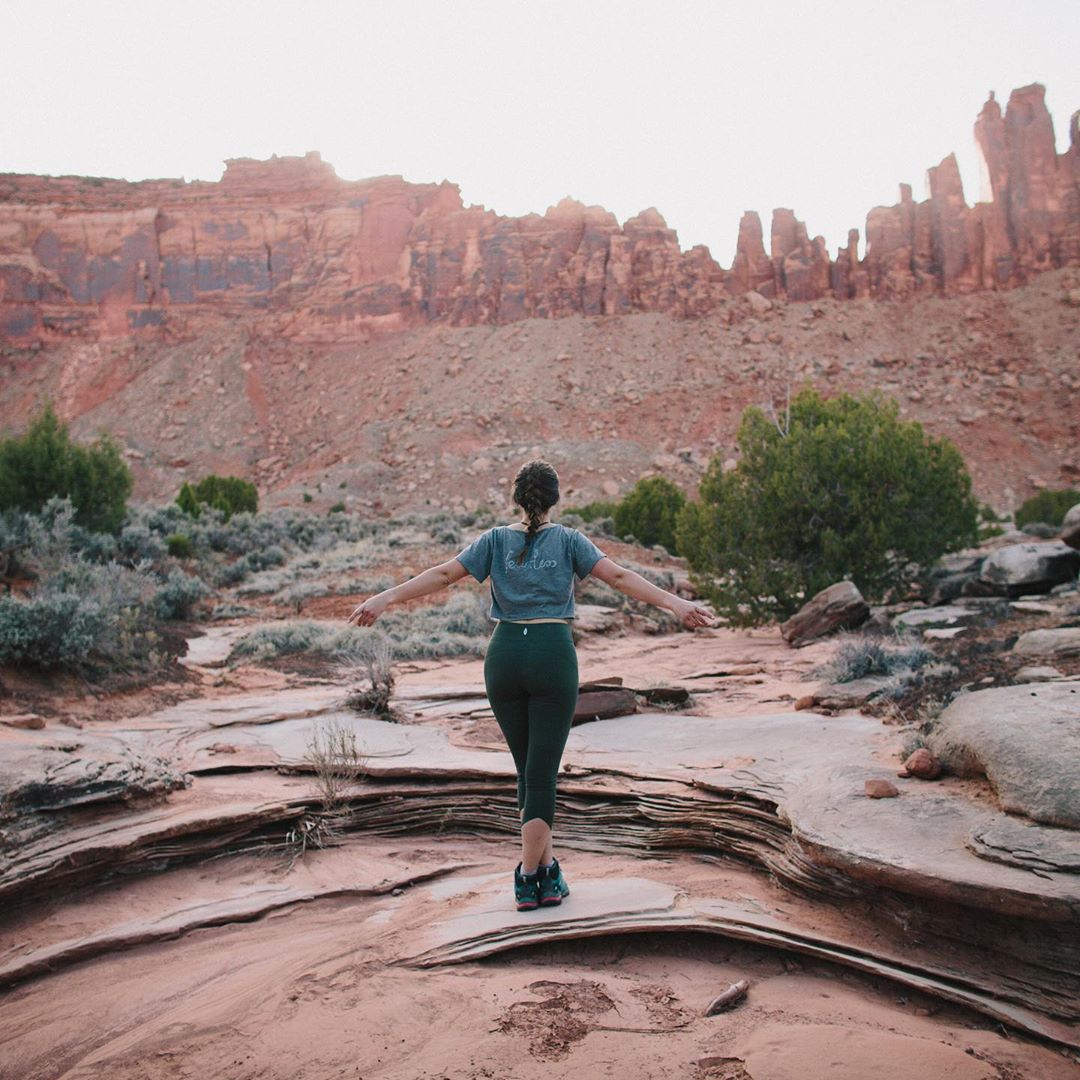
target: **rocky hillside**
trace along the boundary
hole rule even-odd
[[[825,390],[884,390],[933,431],[954,438],[970,460],[981,497],[1006,510],[1039,486],[1073,483],[1080,477],[1077,339],[1080,293],[1080,115],[1072,117],[1070,150],[1058,156],[1041,85],[1014,90],[1004,115],[991,96],[975,123],[995,201],[967,207],[953,157],[929,171],[929,198],[916,204],[904,185],[898,205],[869,212],[866,257],[858,259],[855,238],[833,260],[788,209],[774,212],[768,255],[757,215],[744,215],[734,265],[726,271],[701,247],[684,253],[656,210],[619,224],[607,211],[570,202],[517,220],[463,204],[453,184],[413,185],[394,177],[345,183],[318,157],[230,161],[220,183],[0,176],[0,427],[17,429],[47,396],[84,436],[106,426],[120,437],[136,470],[140,497],[172,497],[183,480],[215,469],[254,478],[272,501],[388,508],[505,502],[507,482],[524,456],[542,452],[560,467],[568,502],[615,495],[651,468],[666,472],[691,492],[710,454],[731,455],[740,411],[810,382]]]

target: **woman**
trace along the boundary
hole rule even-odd
[[[657,587],[638,574],[615,563],[579,531],[548,520],[549,510],[559,501],[559,481],[555,469],[542,459],[525,463],[514,479],[513,500],[524,511],[525,521],[486,530],[454,558],[367,599],[350,614],[348,622],[369,627],[391,603],[427,595],[470,574],[480,582],[491,576],[491,617],[498,622],[488,644],[484,664],[485,685],[490,704],[513,757],[517,773],[517,799],[521,822],[521,859],[514,873],[514,891],[518,911],[559,904],[570,892],[551,847],[556,779],[578,698],[578,661],[569,623],[574,617],[574,576],[581,580],[590,574],[628,596],[673,611],[688,628],[714,624],[716,616],[706,608]]]

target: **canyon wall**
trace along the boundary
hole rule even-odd
[[[455,325],[502,324],[526,318],[656,311],[686,317],[704,314],[748,290],[788,300],[887,298],[933,292],[949,295],[1011,287],[1046,269],[1080,264],[1080,112],[1071,118],[1069,150],[1058,156],[1042,85],[1014,90],[1004,115],[991,93],[974,126],[990,182],[992,201],[968,207],[953,155],[928,171],[928,198],[918,203],[904,184],[897,205],[872,209],[866,220],[867,255],[859,259],[857,229],[834,259],[789,208],[774,211],[767,253],[759,215],[743,214],[733,266],[725,271],[703,246],[684,252],[661,215],[651,208],[621,224],[607,211],[566,199],[543,214],[511,218],[463,202],[454,184],[411,184],[396,176],[345,182],[314,152],[302,158],[230,159],[219,183],[0,175],[0,340],[18,347],[77,337],[110,338],[148,328],[182,336],[204,312],[260,319],[260,330],[294,338],[339,341],[441,321]]]

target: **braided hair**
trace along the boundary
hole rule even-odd
[[[559,480],[555,470],[546,460],[534,459],[522,466],[514,479],[513,499],[526,513],[528,520],[525,542],[517,561],[518,565],[522,565],[534,538],[540,530],[541,516],[559,501]]]

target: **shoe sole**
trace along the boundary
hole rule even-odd
[[[540,906],[536,903],[517,903],[517,910],[520,911],[533,910]]]
[[[541,899],[541,906],[558,906],[566,896],[570,896],[568,891],[562,895]]]

